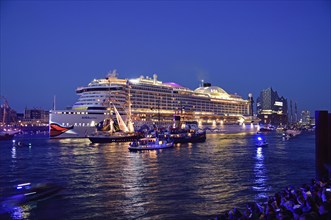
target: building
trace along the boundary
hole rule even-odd
[[[261,91],[260,95],[257,99],[257,104],[256,102],[257,110],[257,114],[258,118],[260,118],[262,124],[282,125],[286,125],[288,122],[288,104],[287,99],[283,97],[279,97],[277,91],[273,91],[271,87]]]
[[[310,116],[310,112],[307,110],[303,110],[301,113],[301,117],[300,124],[305,125],[303,126],[308,126],[315,125],[315,121],[314,117],[312,117]]]
[[[28,109],[26,108],[25,110],[24,117],[22,121],[24,124],[39,125],[39,126],[41,125],[48,124],[49,118],[49,111],[48,111],[41,109],[34,108],[32,109]]]

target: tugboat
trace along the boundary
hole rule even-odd
[[[174,117],[174,125],[172,129],[170,129],[169,134],[164,135],[167,136],[171,139],[174,140],[174,143],[201,143],[206,141],[206,131],[202,130],[200,130],[197,126],[188,124],[189,123],[183,124],[182,124],[180,120],[180,116],[176,115]],[[185,128],[180,128],[183,127]]]

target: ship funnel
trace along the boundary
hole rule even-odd
[[[181,118],[180,120],[181,117],[178,115],[174,115],[174,120],[173,118],[174,121],[173,128],[178,129],[180,128],[180,125],[181,121],[180,123]]]
[[[156,84],[157,80],[157,74],[154,74],[153,77],[153,83]]]
[[[211,87],[211,83],[205,82],[201,85],[203,85],[203,87]]]

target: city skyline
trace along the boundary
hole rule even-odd
[[[240,1],[230,2],[216,1],[142,2],[73,1],[69,2],[1,1],[1,56],[0,95],[6,97],[11,108],[22,113],[25,107],[51,109],[53,105],[53,97],[56,96],[57,109],[73,105],[78,98],[74,91],[77,87],[86,85],[95,78],[104,78],[110,70],[117,69],[120,78],[135,78],[141,75],[150,76],[157,74],[160,81],[167,82],[175,82],[191,89],[197,88],[201,81],[209,82],[232,94],[236,93],[246,99],[250,92],[256,100],[262,90],[271,87],[280,95],[298,105],[298,111],[309,110],[313,114],[315,110],[331,110],[330,41],[330,1],[318,1],[244,2]]]

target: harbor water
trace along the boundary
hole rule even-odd
[[[61,192],[47,199],[28,203],[14,208],[10,213],[4,213],[0,215],[0,219],[209,219],[235,207],[243,208],[247,202],[265,202],[268,197],[290,185],[299,186],[310,181],[315,175],[315,133],[305,133],[288,140],[283,140],[281,133],[273,132],[264,135],[270,146],[259,149],[255,146],[257,134],[253,133],[223,134],[208,134],[206,143],[188,144],[181,144],[169,149],[157,150],[142,152],[128,152],[128,143],[93,144],[87,139],[66,139],[52,140],[46,136],[16,136],[16,144],[19,140],[23,146],[14,146],[12,141],[0,141],[0,196],[4,198],[15,185],[27,182],[33,183],[50,182],[61,184],[64,188]]]

